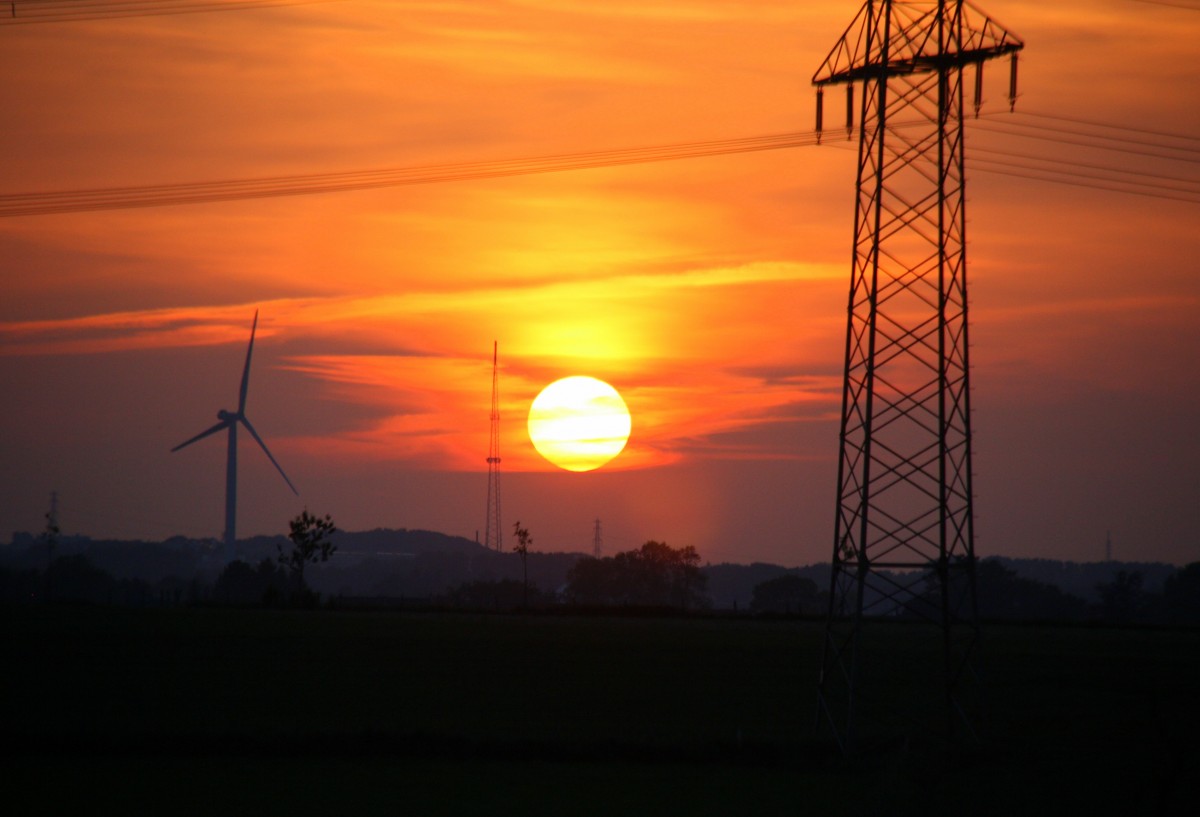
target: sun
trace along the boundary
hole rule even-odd
[[[594,470],[610,461],[624,449],[631,431],[631,416],[621,396],[611,385],[595,378],[584,376],[572,376],[555,381],[544,388],[531,405],[528,420],[528,431],[535,448],[543,457],[560,468],[578,472]]]

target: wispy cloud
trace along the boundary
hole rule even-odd
[[[439,468],[476,468],[480,448],[485,446],[491,340],[501,342],[502,409],[506,420],[506,464],[515,469],[549,468],[528,445],[523,418],[533,397],[549,380],[579,372],[608,379],[621,391],[635,419],[631,445],[611,467],[642,467],[671,461],[717,434],[778,421],[792,403],[829,400],[829,384],[805,375],[803,355],[777,354],[771,366],[750,367],[748,361],[773,359],[761,353],[762,334],[782,331],[769,325],[748,330],[738,312],[759,301],[777,301],[808,285],[825,286],[837,272],[818,266],[776,263],[651,274],[629,274],[464,291],[457,288],[357,298],[280,299],[262,304],[117,313],[72,319],[0,323],[0,353],[7,355],[92,355],[245,342],[251,311],[260,310],[259,338],[284,355],[281,367],[314,380],[317,390],[336,401],[373,408],[374,417],[333,435],[295,440],[296,444],[325,455],[415,460]],[[504,337],[487,337],[487,317],[503,312]],[[336,351],[321,352],[322,338],[337,337]]]

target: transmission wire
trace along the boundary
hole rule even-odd
[[[201,0],[183,0],[176,2],[169,0],[10,0],[6,3],[0,3],[0,9],[7,7],[8,15],[0,11],[0,26],[5,26],[62,22],[74,22],[229,11],[249,10],[342,2],[346,0],[227,0],[220,2]],[[36,8],[26,10],[30,5]]]
[[[0,194],[0,217],[35,215],[229,201],[520,176],[771,150],[814,145],[840,130],[819,135],[814,131],[800,131],[736,138],[539,156],[501,160],[460,162],[408,167],[154,185]],[[1122,145],[1166,149],[1185,154],[1198,154],[1200,150],[1179,147],[1141,138],[1115,137],[1046,125],[994,122],[990,113],[973,125],[1004,136],[1048,141],[1175,162],[1200,163],[1200,158],[1154,153]],[[1176,187],[1049,168],[1020,165],[1020,177],[1068,184],[1061,176],[1071,176],[1082,181],[1110,183],[1101,189],[1187,201],[1191,198],[1159,195],[1158,191],[1187,194],[1192,191]],[[1078,167],[1082,170],[1132,175],[1189,185],[1197,183],[1183,178],[985,148],[974,149],[1010,158]],[[1170,139],[1194,139],[1189,136],[1034,113],[1029,116]],[[1124,144],[1093,144],[1064,136],[1097,138]],[[994,124],[1017,126],[1016,132]]]
[[[34,192],[0,195],[0,217],[6,217],[224,201],[356,190],[529,175],[782,149],[816,143],[816,132],[797,132],[762,136],[546,156],[385,169],[144,186]]]

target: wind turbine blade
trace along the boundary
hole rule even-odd
[[[224,429],[229,426],[230,420],[224,420],[171,449],[172,453],[181,449],[197,441]]]
[[[241,421],[277,469],[294,493],[298,496],[299,493],[279,464],[275,459],[261,438],[246,417],[242,416]]]
[[[247,353],[241,384],[239,396],[238,411],[239,415],[244,412],[247,395],[252,352],[257,323],[258,314],[258,310],[256,310],[252,327],[252,331]]]

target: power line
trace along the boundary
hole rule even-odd
[[[795,132],[760,136],[601,151],[551,155],[503,160],[466,162],[372,170],[238,179],[145,186],[67,190],[0,195],[0,217],[7,217],[227,201],[508,177],[774,150],[818,143],[816,132]]]
[[[971,161],[972,168],[989,173],[1067,185],[1190,203],[1200,204],[1200,190],[1193,196],[1188,196],[1186,191],[1179,191],[1173,188],[1106,179],[1102,177],[1071,173],[1067,171],[1050,171],[1002,161],[985,159]],[[1155,188],[1175,193],[1155,192]]]
[[[340,2],[344,0],[221,0],[217,1],[191,0],[10,0],[0,6],[0,25],[20,25],[59,22],[75,22],[150,16],[164,16],[225,11],[234,11]]]
[[[1015,114],[1019,121],[996,121],[990,113],[975,123],[979,130],[1004,136],[1006,141],[1019,140],[1067,145],[1075,149],[1069,157],[1038,155],[1034,151],[1018,152],[977,145],[972,146],[969,162],[983,172],[1065,185],[1188,203],[1200,203],[1200,178],[1188,177],[1176,171],[1187,165],[1200,164],[1200,138],[1186,134],[1126,126],[1053,114],[1023,111]],[[1118,166],[1108,158],[1113,155],[1143,157],[1142,166],[1135,169],[1125,162]],[[1085,156],[1096,161],[1079,161]]]
[[[1047,119],[1131,133],[1143,134],[1193,142],[1200,146],[1200,136],[1133,127],[1101,122],[1097,121],[1031,111],[1018,110],[1007,113],[1008,116],[1023,118]]]
[[[972,145],[971,150],[972,155],[980,153],[1050,163],[1057,167],[1064,165],[1085,169],[1118,174],[1169,181],[1184,185],[1200,185],[1200,179],[1196,180],[1186,179],[1171,175],[1151,173],[1143,170],[1131,170],[1056,158],[1053,159],[1027,156],[1023,154]]]
[[[510,177],[783,149],[816,145],[820,140],[816,131],[795,131],[775,134],[587,152],[554,154],[513,159],[463,162],[356,171],[241,178],[203,182],[0,194],[0,217],[25,216],[219,202]],[[1026,114],[1032,118],[1066,122],[1080,127],[1067,128],[1056,125],[997,122],[989,114],[973,123],[973,127],[1010,138],[1044,141],[1171,162],[1200,163],[1200,139],[1182,134],[1153,131],[1046,114]],[[1073,165],[1080,169],[1169,181],[1186,186],[1198,183],[1181,177],[979,147],[974,149],[1016,159],[1055,164],[1054,168],[1021,167],[1020,177],[1064,183],[1062,165]],[[1118,180],[1122,187],[1103,186],[1098,189],[1154,196],[1158,190],[1193,192],[1148,181]],[[1075,173],[1077,181],[1105,181],[1093,174]],[[1194,141],[1199,147],[1174,146],[1163,140]],[[1122,135],[1096,133],[1087,128],[1102,128]],[[1189,197],[1157,196],[1191,202]]]
[[[1053,142],[1082,147],[1143,156],[1152,158],[1200,164],[1200,147],[1182,147],[1134,137],[1120,137],[1043,125],[1030,125],[1012,122],[1001,122],[982,118],[975,124],[978,129],[1007,135]],[[1161,151],[1174,151],[1176,155],[1140,149],[1128,145],[1151,148]],[[1117,144],[1104,144],[1105,140]]]

